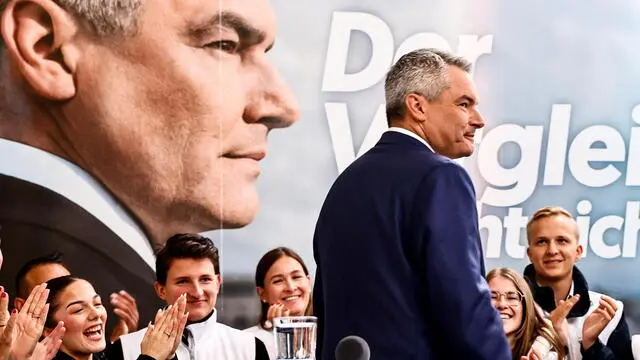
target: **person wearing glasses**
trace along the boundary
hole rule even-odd
[[[530,289],[526,281],[514,270],[507,268],[498,268],[490,271],[487,276],[487,280],[491,293],[491,302],[499,313],[503,323],[504,330],[510,345],[513,359],[521,359],[524,355],[528,358],[536,358],[542,360],[559,360],[566,359],[566,354],[562,340],[549,321],[545,319],[537,308]]]

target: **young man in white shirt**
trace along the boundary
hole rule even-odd
[[[222,280],[219,270],[219,257],[218,250],[210,239],[196,234],[179,234],[171,237],[156,255],[156,277],[155,289],[158,296],[168,304],[172,304],[183,294],[187,294],[187,303],[186,310],[189,314],[188,321],[183,334],[183,340],[177,350],[174,359],[183,360],[225,359],[244,360],[269,360],[264,343],[251,334],[217,323],[216,301]],[[108,359],[136,359],[140,353],[140,345],[146,328],[122,337],[108,349]]]

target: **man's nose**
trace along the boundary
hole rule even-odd
[[[473,109],[471,116],[471,119],[470,124],[474,127],[480,129],[478,128],[483,128],[485,125],[485,120],[483,116],[478,109]]]
[[[202,287],[197,284],[195,284],[189,293],[190,296],[197,299],[200,299],[204,293]]]
[[[550,242],[547,248],[547,253],[550,254],[556,254],[558,251],[558,247],[554,242]]]
[[[244,115],[245,121],[250,122],[260,122],[265,124],[270,129],[288,127],[297,121],[300,115],[300,111],[298,102],[294,94],[276,69],[269,63],[265,60],[259,64],[259,70],[256,71],[255,78],[250,82],[248,92],[248,103]]]

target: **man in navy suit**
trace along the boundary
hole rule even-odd
[[[350,165],[337,179],[328,194],[318,219],[314,237],[314,255],[317,265],[314,307],[319,322],[318,359],[332,359],[337,344],[344,336],[357,335],[369,342],[372,360],[423,359],[512,359],[499,314],[491,306],[488,288],[484,279],[485,271],[479,233],[474,186],[466,171],[451,159],[469,156],[473,151],[475,130],[484,126],[484,121],[477,109],[477,94],[469,74],[470,64],[464,59],[436,50],[420,49],[402,56],[390,70],[385,82],[386,112],[390,128],[373,148]]]

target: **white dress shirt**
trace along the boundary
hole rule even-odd
[[[435,152],[428,142],[424,139],[419,136],[415,133],[406,129],[398,127],[391,127],[386,131],[396,132],[409,136],[419,141],[425,145],[430,151],[435,153]]]

